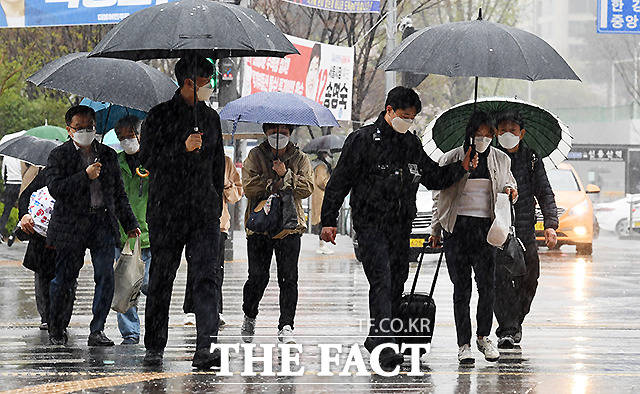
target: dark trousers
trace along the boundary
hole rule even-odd
[[[218,299],[216,281],[219,269],[218,256],[218,245],[220,236],[219,221],[215,220],[191,226],[191,230],[178,235],[164,224],[150,224],[150,238],[152,259],[150,264],[149,283],[145,314],[145,346],[147,350],[163,351],[167,344],[168,336],[169,309],[175,276],[180,264],[182,252],[186,246],[187,272],[194,280],[189,284],[193,299],[193,307],[196,317],[196,350],[209,349],[211,344],[217,340],[219,318],[217,302],[208,302]]]
[[[92,308],[93,318],[90,324],[90,333],[103,331],[106,319],[110,310],[114,289],[114,274],[113,270],[115,241],[107,213],[92,215],[90,229],[83,234],[78,234],[78,242],[74,244],[66,244],[56,245],[56,264],[55,278],[50,282],[49,331],[50,335],[60,337],[68,325],[71,318],[75,293],[75,288],[80,270],[84,264],[85,251],[89,248],[94,272],[95,289]]]
[[[476,315],[478,336],[486,336],[490,335],[493,317],[494,289],[494,272],[496,248],[486,242],[486,237],[491,224],[490,219],[462,216],[458,216],[453,233],[445,233],[444,240],[444,248],[449,275],[454,287],[453,298],[458,347],[470,343],[471,339],[470,302],[472,291],[472,280],[471,276],[473,268],[478,292],[478,302]]]
[[[228,234],[221,231],[220,236],[218,260],[220,268],[218,271],[216,279],[216,284],[218,293],[218,313],[223,313],[222,287],[224,278],[224,262],[225,244],[228,238]],[[192,288],[193,276],[198,273],[188,270],[187,277],[187,284],[183,306],[184,313],[194,313],[193,301],[193,297],[191,289]]]
[[[526,249],[525,254],[525,260],[527,272],[524,277],[513,278],[500,262],[500,254],[498,254],[495,273],[496,287],[496,294],[494,306],[494,310],[499,326],[495,333],[499,337],[516,334],[520,329],[521,325],[529,311],[537,289],[540,267],[536,242],[532,242],[525,245]]]
[[[391,319],[398,315],[397,308],[400,302],[409,271],[409,233],[405,231],[399,231],[388,229],[364,228],[358,230],[357,237],[359,247],[361,254],[363,268],[369,284],[369,307],[370,317],[369,336],[365,342],[365,347],[370,351],[381,343],[395,343],[395,334],[391,332]]]
[[[278,329],[280,330],[287,325],[294,327],[294,321],[298,297],[298,265],[301,243],[301,234],[291,234],[282,239],[272,239],[266,235],[254,234],[247,236],[248,262],[248,278],[243,289],[243,311],[246,316],[254,319],[258,314],[258,307],[269,281],[271,261],[275,251],[278,282],[280,292],[279,299],[280,315]]]
[[[8,231],[6,228],[10,215],[12,209],[15,205],[18,199],[21,185],[19,184],[5,184],[5,189],[2,198],[2,202],[4,205],[4,209],[2,214],[0,217],[0,234],[5,237],[8,235]]]

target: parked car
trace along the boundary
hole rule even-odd
[[[626,197],[609,202],[594,205],[595,214],[602,229],[614,232],[620,237],[629,236],[629,222],[630,212],[633,216],[634,232],[640,232],[640,202],[640,194],[633,194]],[[633,207],[630,206],[632,203]]]
[[[432,192],[428,190],[421,184],[416,196],[417,214],[412,224],[412,231],[409,242],[410,250],[410,261],[416,261],[425,242],[428,240],[432,218],[433,201],[432,196]],[[352,229],[352,240],[355,254],[357,259],[361,261],[360,252],[356,233]],[[438,251],[428,247],[427,253],[433,253]]]
[[[594,212],[593,205],[588,194],[599,193],[600,187],[590,184],[584,187],[579,175],[572,166],[567,163],[562,163],[555,169],[548,170],[547,174],[552,188],[555,194],[556,203],[558,208],[559,226],[557,231],[558,239],[557,249],[563,245],[575,245],[578,255],[591,255],[593,239],[597,237],[599,227]],[[544,244],[544,225],[541,210],[537,208],[536,238],[539,244]]]

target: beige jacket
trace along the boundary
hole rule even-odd
[[[221,232],[229,233],[230,225],[230,215],[228,207],[228,204],[234,204],[242,198],[243,194],[242,181],[233,161],[230,157],[225,156],[225,174],[224,183],[223,204],[223,208],[220,223],[220,228]]]
[[[315,187],[312,195],[311,208],[311,224],[315,226],[321,223],[321,215],[322,203],[324,196],[326,186],[330,178],[330,175],[326,164],[320,161],[313,171],[314,177],[314,185]]]
[[[248,219],[250,211],[261,201],[266,199],[274,192],[273,187],[282,178],[282,190],[292,190],[298,218],[298,226],[296,233],[304,233],[307,229],[304,211],[302,205],[302,200],[309,197],[314,189],[311,165],[307,156],[294,145],[290,143],[279,159],[284,162],[287,169],[286,174],[281,178],[272,170],[274,157],[269,143],[265,141],[251,150],[243,165],[242,182],[245,194],[248,200],[247,209],[245,215],[245,225]],[[252,235],[251,231],[247,229],[247,234]]]
[[[433,217],[431,228],[431,235],[441,237],[443,228],[447,232],[452,233],[457,219],[457,205],[470,174],[465,174],[462,179],[453,185],[446,189],[441,191],[434,191]],[[507,154],[491,146],[487,161],[487,165],[490,173],[493,192],[490,197],[491,203],[491,220],[493,220],[495,215],[495,203],[498,193],[504,192],[504,189],[508,187],[517,189],[517,183],[511,172],[511,161]],[[451,163],[463,160],[465,155],[463,147],[459,147],[444,154],[439,161],[439,166],[444,166]]]

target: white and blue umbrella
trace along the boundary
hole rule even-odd
[[[339,126],[337,121],[329,109],[312,100],[297,94],[277,92],[260,92],[232,101],[225,106],[220,113],[221,119],[236,122],[284,124],[301,126],[302,125],[322,127]]]

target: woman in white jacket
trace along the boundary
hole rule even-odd
[[[440,167],[462,159],[472,137],[479,159],[477,168],[465,176],[458,182],[447,189],[434,193],[434,212],[430,242],[435,248],[440,240],[444,238],[444,248],[449,275],[454,287],[453,297],[458,346],[458,358],[461,363],[474,363],[474,358],[470,348],[471,336],[470,303],[472,288],[471,272],[473,267],[478,290],[477,323],[477,346],[488,361],[497,361],[499,357],[498,348],[487,338],[490,334],[493,316],[494,288],[494,271],[496,248],[487,242],[487,234],[495,217],[494,208],[498,193],[511,194],[515,201],[517,197],[516,182],[510,170],[510,159],[506,154],[490,145],[494,135],[492,120],[483,112],[475,112],[467,125],[464,145],[452,150],[443,155],[439,161]]]

